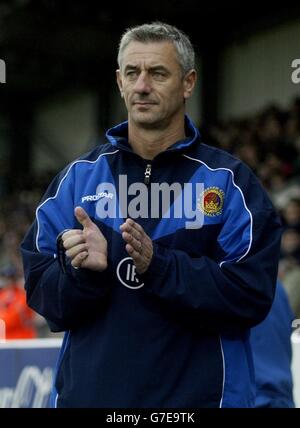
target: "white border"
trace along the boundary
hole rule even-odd
[[[16,349],[49,348],[59,348],[61,347],[63,338],[41,338],[39,339],[28,339],[12,340],[8,340],[0,341],[0,349]]]

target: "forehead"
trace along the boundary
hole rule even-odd
[[[149,42],[145,43],[133,41],[128,44],[128,45],[125,49],[122,56],[122,68],[129,64],[132,65],[142,65],[140,64],[151,65],[180,66],[179,63],[176,50],[172,42],[167,41],[157,42]]]

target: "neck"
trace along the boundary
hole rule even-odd
[[[156,128],[158,129],[151,129],[140,126],[132,122],[129,117],[128,128],[128,132],[129,142],[134,152],[143,158],[151,160],[155,158],[159,154],[178,141],[185,138],[184,119],[184,115],[182,119],[164,129]]]

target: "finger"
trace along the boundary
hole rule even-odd
[[[87,247],[85,243],[73,247],[66,251],[66,255],[73,260],[77,255],[85,251],[87,251]]]
[[[142,236],[140,232],[139,232],[131,226],[127,224],[126,224],[122,230],[123,234],[125,232],[131,235],[136,239],[140,241],[141,241]]]
[[[121,231],[133,228],[139,232],[144,232],[143,228],[137,223],[132,219],[131,218],[127,218],[125,222],[120,226]]]
[[[80,229],[71,229],[73,230],[69,230],[62,235],[62,240],[64,241],[69,238],[75,236],[82,235],[83,233],[84,232]]]
[[[125,223],[130,224],[128,225],[133,226],[134,222],[135,223],[133,219],[129,218],[127,218]]]
[[[145,232],[142,226],[133,220],[132,219],[128,219],[126,220],[127,224],[128,224],[136,231],[141,234],[144,233],[145,235]]]
[[[123,239],[133,247],[137,252],[141,253],[142,251],[142,244],[140,240],[138,240],[132,235],[126,232],[123,232],[122,235]]]
[[[126,244],[125,248],[128,254],[132,257],[134,262],[136,263],[140,263],[143,259],[143,258],[140,253],[135,250],[130,244]]]
[[[131,223],[129,223],[126,219],[126,222],[125,222],[120,226],[120,230],[123,231],[130,231],[130,230],[132,227]]]
[[[71,265],[76,268],[79,268],[83,262],[88,256],[88,252],[86,251],[84,251],[79,254],[71,261]]]
[[[79,207],[76,207],[74,212],[75,214],[75,216],[78,221],[84,228],[92,226],[93,224],[92,220],[90,218],[86,212],[83,208],[78,206]]]
[[[85,238],[82,233],[81,235],[77,235],[71,236],[63,242],[63,245],[66,250],[68,250],[72,248],[73,247],[77,246],[77,245],[85,243]]]

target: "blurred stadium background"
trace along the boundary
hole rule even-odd
[[[196,92],[188,107],[189,114],[199,127],[206,143],[215,145],[243,159],[258,175],[281,215],[285,228],[283,236],[279,275],[288,293],[296,318],[300,317],[300,84],[292,82],[292,61],[300,58],[300,6],[288,1],[278,4],[253,6],[249,3],[236,5],[230,1],[219,5],[215,2],[183,1],[154,1],[146,3],[134,0],[129,3],[113,6],[107,3],[51,0],[0,0],[0,58],[6,62],[6,83],[0,85],[0,318],[7,319],[8,338],[51,337],[50,332],[42,319],[25,310],[25,301],[21,291],[23,278],[19,252],[19,244],[33,218],[37,204],[50,181],[59,170],[79,155],[102,143],[103,130],[124,119],[126,115],[118,95],[115,77],[117,45],[121,34],[129,26],[160,19],[175,25],[187,32],[196,48],[199,79]],[[300,346],[295,339],[293,368],[295,385],[295,399],[300,407]]]

